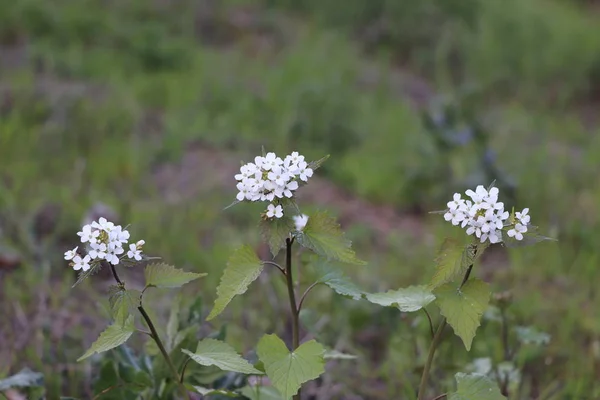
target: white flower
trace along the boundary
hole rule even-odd
[[[303,161],[298,163],[298,167],[296,170],[296,174],[301,180],[306,182],[313,174],[313,169],[309,168],[307,163]]]
[[[72,260],[76,255],[77,257],[77,252],[78,246],[74,248],[74,249],[66,251],[64,254],[64,259],[67,260]]]
[[[289,182],[284,186],[283,193],[286,197],[291,198],[293,195],[293,191],[297,190],[299,186],[297,181],[294,180]]]
[[[309,219],[308,215],[303,214],[301,215],[297,215],[293,217],[293,218],[295,225],[296,231],[302,231],[306,225]]]
[[[89,256],[93,259],[104,259],[107,253],[107,245],[104,243],[94,243],[96,244],[91,244],[91,249],[88,253]]]
[[[243,201],[244,199],[248,199],[248,200],[252,198],[252,193],[251,188],[247,186],[244,182],[239,182],[236,186],[236,187],[239,191],[237,195],[236,194],[236,199],[239,201]]]
[[[278,166],[274,166],[271,171],[271,172],[268,173],[268,177],[271,181],[280,186],[281,186],[285,185],[288,181],[290,177],[288,173],[280,167]]]
[[[517,240],[523,240],[523,233],[527,232],[527,226],[523,225],[519,223],[516,223],[514,227],[507,232],[508,236],[513,237]]]
[[[480,238],[481,243],[483,243],[487,240],[489,239],[490,243],[498,243],[502,241],[502,235],[500,230],[493,230],[486,232],[482,232]]]
[[[267,171],[272,169],[272,168],[283,164],[283,160],[280,159],[282,158],[277,157],[275,153],[271,152],[269,152],[264,158],[262,168]]]
[[[111,241],[113,241],[121,243],[127,243],[130,237],[130,233],[126,230],[122,229],[123,228],[119,225],[115,226],[113,230],[111,231],[109,236]]]
[[[73,264],[72,262],[73,269],[77,271],[80,270],[86,271],[90,269],[90,267],[89,263],[91,259],[89,255],[87,255],[83,258],[78,255],[73,258]]]
[[[518,219],[522,225],[528,225],[530,221],[530,216],[528,215],[529,209],[530,208],[525,208],[520,212],[516,212],[515,215],[516,219]]]
[[[137,249],[141,249],[145,243],[145,241],[144,240],[140,240],[136,242],[136,247]]]
[[[114,265],[120,264],[119,263],[120,259],[119,261],[118,255],[124,253],[124,249],[122,247],[110,246],[104,258],[107,261]]]
[[[478,185],[475,191],[469,189],[464,193],[472,199],[474,203],[478,204],[483,202],[485,198],[489,195],[488,191],[482,186],[484,185]]]
[[[467,210],[464,199],[461,199],[461,195],[459,193],[455,193],[453,196],[453,201],[448,202],[447,205],[449,210],[451,211],[455,211],[460,209],[461,211],[465,211]]]
[[[134,260],[140,261],[142,258],[141,254],[141,250],[138,248],[136,244],[130,244],[129,247],[129,249],[127,253],[127,257],[131,259],[136,259]]]
[[[294,169],[296,168],[290,168],[296,166],[301,162],[303,162],[305,158],[297,152],[292,152],[290,155],[286,156],[284,160],[284,164],[287,168]]]
[[[92,226],[90,225],[84,225],[81,231],[76,234],[81,237],[81,242],[83,243],[88,242],[92,244],[92,243],[96,243],[98,237],[100,233],[98,230],[92,230]]]
[[[464,211],[461,210],[457,208],[453,209],[455,210],[449,209],[444,215],[444,219],[447,221],[451,221],[453,225],[457,225],[461,222],[465,220],[466,217]]]
[[[107,221],[107,219],[103,217],[102,217],[96,222],[96,221],[92,222],[92,228],[103,230],[108,232],[114,228],[114,223]]]
[[[266,216],[269,218],[274,218],[272,217],[281,218],[283,215],[283,209],[281,205],[274,206],[276,205],[273,204],[269,204],[267,208]]]

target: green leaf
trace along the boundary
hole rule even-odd
[[[251,400],[284,400],[282,396],[279,391],[275,388],[270,386],[244,386],[240,391],[241,394]]]
[[[215,301],[214,306],[206,320],[211,320],[220,314],[235,296],[245,293],[252,282],[257,279],[263,269],[264,265],[250,246],[245,245],[235,251],[229,259],[217,290],[217,298]]]
[[[290,237],[290,233],[294,228],[293,222],[286,212],[282,218],[262,219],[260,225],[262,236],[269,246],[272,256],[276,257],[279,252],[286,244],[286,239]]]
[[[215,389],[207,388],[199,386],[191,385],[185,385],[189,388],[190,387],[197,392],[203,396],[219,395],[234,398],[238,398],[240,397],[238,393],[222,389]]]
[[[0,392],[11,388],[18,387],[27,387],[42,386],[44,383],[44,378],[42,373],[35,372],[27,368],[24,368],[14,375],[4,379],[0,380]]]
[[[147,287],[170,288],[177,288],[193,280],[206,276],[206,273],[197,273],[189,272],[179,269],[178,269],[171,265],[163,263],[156,263],[146,266],[144,273]]]
[[[473,264],[478,257],[480,257],[487,245],[485,244],[476,244],[472,243],[465,246],[456,240],[448,237],[443,243],[436,258],[436,270],[432,279],[429,285],[431,290],[445,283],[453,281],[464,274],[469,266]]]
[[[303,383],[318,378],[324,371],[324,357],[325,348],[314,340],[309,341],[300,345],[295,351],[290,352],[283,341],[273,333],[262,337],[257,346],[257,353],[260,359],[264,364],[266,372],[272,383],[281,393],[284,399],[289,399],[296,394]]]
[[[109,326],[106,330],[101,333],[99,337],[85,353],[77,361],[81,361],[86,358],[91,356],[96,353],[100,353],[116,347],[126,342],[135,330],[134,323],[134,318],[131,314],[123,325],[117,322]]]
[[[137,290],[127,290],[123,287],[114,285],[109,288],[109,303],[112,317],[116,321],[123,325],[126,321],[132,310],[138,307],[140,303],[141,292]]]
[[[316,270],[320,277],[318,278],[317,282],[327,285],[337,293],[344,296],[347,296],[355,300],[360,300],[363,296],[364,292],[357,286],[346,276],[345,276],[341,270],[336,268],[329,263],[320,261],[314,264]]]
[[[83,271],[83,270],[79,273],[77,281],[73,284],[72,288],[73,288],[80,284],[89,277],[99,272],[101,268],[102,264],[103,263],[97,262],[93,262],[90,267],[87,271]]]
[[[330,217],[325,212],[320,212],[311,215],[303,231],[298,233],[296,237],[299,243],[303,246],[310,249],[316,253],[330,259],[352,264],[365,265],[365,262],[357,258],[351,247],[351,241],[345,237],[338,224],[334,218]]]
[[[326,155],[320,159],[312,161],[309,164],[308,162],[308,167],[312,169],[313,171],[321,167],[321,166],[330,156],[331,155]]]
[[[471,279],[459,290],[454,283],[449,283],[438,287],[434,292],[437,298],[437,304],[439,305],[441,314],[446,318],[448,323],[453,327],[454,331],[462,340],[467,350],[469,351],[477,328],[480,324],[481,318],[487,307],[490,295],[490,290],[488,284],[478,279]]]
[[[176,336],[179,330],[179,312],[182,299],[180,292],[173,301],[172,304],[170,313],[169,318],[166,329],[167,341],[167,347],[170,352],[175,345]]]
[[[528,231],[523,234],[523,240],[518,240],[513,237],[507,236],[509,235],[503,232],[503,245],[510,248],[521,247],[532,245],[544,241],[557,241],[557,239],[545,236],[539,233],[539,228],[535,226],[528,225]]]
[[[426,286],[412,286],[396,290],[391,290],[384,293],[375,293],[366,295],[367,300],[373,303],[384,306],[395,306],[404,312],[415,312],[425,307],[432,302],[436,298]]]
[[[213,339],[203,339],[198,344],[195,353],[182,348],[182,352],[188,355],[193,360],[199,364],[206,366],[216,366],[222,370],[242,373],[247,374],[262,374],[259,370],[255,369],[248,361],[243,358],[227,343]]]
[[[448,397],[449,400],[502,400],[506,399],[500,392],[496,383],[484,375],[475,373],[471,374],[457,373],[455,377],[457,384],[457,388],[456,392],[450,393]]]

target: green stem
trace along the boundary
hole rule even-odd
[[[443,335],[443,331],[447,324],[446,318],[443,318],[438,327],[436,331],[433,339],[429,349],[428,355],[421,378],[418,393],[418,400],[424,400],[429,376],[435,354]],[[459,288],[460,290],[468,280],[474,265],[470,265],[467,270]]]
[[[179,385],[181,391],[185,398],[190,399],[189,394],[185,388],[183,384],[182,380],[175,367],[171,359],[171,358],[163,344],[157,331],[153,323],[141,303],[139,304],[138,310],[144,319],[150,330],[151,336],[156,343],[168,366],[172,373],[176,383]]]
[[[292,249],[293,239],[288,238],[286,241],[286,263],[285,268],[286,276],[286,280],[289,298],[292,317],[292,350],[296,350],[299,346],[299,313],[296,301],[292,270]],[[301,396],[300,388],[297,394],[292,398],[295,400],[300,400]]]
[[[152,321],[142,305],[142,296],[140,296],[138,310],[148,326],[150,330],[150,335],[156,343],[167,363],[175,379],[175,381],[179,386],[184,397],[189,400],[190,399],[189,394],[185,388],[169,355],[165,348],[155,327]],[[107,263],[110,267],[113,276],[119,286],[124,286],[124,284],[119,277],[113,263]]]

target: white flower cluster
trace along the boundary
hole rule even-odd
[[[99,218],[99,220],[83,226],[82,230],[76,234],[81,237],[81,243],[88,243],[88,249],[87,254],[83,257],[77,252],[78,246],[64,253],[65,260],[71,260],[71,266],[76,270],[88,271],[91,267],[90,263],[95,260],[100,261],[104,260],[116,266],[124,256],[119,256],[125,253],[124,245],[127,245],[130,235],[128,231],[120,226],[108,221],[104,218]],[[127,258],[138,261],[142,260],[142,248],[145,242],[143,239],[137,242],[129,244],[127,253],[126,254]]]
[[[241,167],[240,173],[236,175],[238,193],[236,197],[238,201],[270,201],[266,214],[268,218],[280,218],[284,215],[282,206],[273,204],[276,199],[291,198],[299,186],[298,180],[306,182],[313,175],[313,171],[304,159],[298,152],[294,152],[282,159],[272,152],[268,152],[265,157],[259,156],[255,157],[254,163],[247,163]]]
[[[450,222],[455,226],[460,224],[462,228],[466,228],[467,235],[475,235],[483,243],[488,239],[490,243],[498,243],[502,241],[502,230],[506,227],[510,227],[507,234],[517,240],[523,240],[523,233],[527,232],[527,226],[530,220],[528,213],[529,209],[525,209],[521,212],[516,212],[514,218],[509,219],[510,215],[509,212],[504,210],[504,204],[498,201],[499,189],[494,187],[488,191],[482,185],[478,185],[475,191],[469,189],[464,193],[471,199],[462,199],[460,193],[455,193],[452,201],[447,203],[448,208],[443,216],[445,220]]]

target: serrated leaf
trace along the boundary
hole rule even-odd
[[[269,386],[244,386],[240,391],[241,394],[251,400],[284,400],[282,396],[276,388]]]
[[[172,303],[169,318],[167,324],[166,330],[167,340],[167,347],[170,352],[175,345],[175,341],[179,328],[179,312],[182,299],[180,292],[175,298]]]
[[[341,270],[326,262],[316,262],[314,265],[319,276],[317,282],[327,285],[337,293],[341,295],[349,297],[355,300],[360,300],[363,296],[364,292],[346,276],[345,276]]]
[[[197,273],[189,272],[179,269],[178,269],[171,265],[163,263],[156,263],[146,266],[144,273],[147,287],[170,288],[177,288],[193,280],[206,276],[206,273]]]
[[[294,228],[293,221],[288,217],[286,212],[283,218],[262,219],[260,225],[261,234],[269,246],[272,256],[276,257],[279,252],[286,244],[286,239],[290,237],[290,233]]]
[[[114,320],[118,322],[122,325],[124,324],[134,308],[136,308],[140,303],[141,292],[137,290],[127,290],[123,287],[114,285],[109,288],[109,303],[111,314]]]
[[[42,373],[35,372],[27,368],[24,368],[17,373],[4,379],[0,380],[0,392],[11,388],[18,387],[27,387],[42,386],[44,383],[44,377]]]
[[[135,330],[134,323],[134,318],[131,314],[126,320],[124,324],[121,324],[117,322],[111,325],[101,333],[99,337],[84,354],[77,361],[81,361],[86,358],[91,356],[96,353],[107,351],[120,345],[126,342]]]
[[[455,284],[451,283],[446,284],[439,287],[434,291],[441,314],[445,317],[454,330],[457,336],[461,338],[468,352],[469,351],[476,331],[480,324],[481,318],[488,305],[490,294],[490,290],[488,284],[478,279],[471,279],[466,282],[462,289],[458,289]]]
[[[187,385],[185,386],[190,387],[197,392],[203,396],[219,395],[227,397],[235,398],[239,398],[240,397],[238,393],[230,391],[223,389],[215,389],[207,388],[199,386],[191,385]]]
[[[197,346],[195,353],[182,348],[182,352],[186,354],[193,360],[199,364],[206,366],[216,366],[222,370],[242,373],[247,374],[262,374],[259,370],[255,369],[248,361],[243,358],[235,351],[233,347],[226,343],[218,340],[208,338],[200,341]]]
[[[320,159],[312,161],[309,164],[308,162],[308,167],[312,169],[314,171],[319,168],[320,168],[323,163],[330,157],[330,155],[326,155]]]
[[[94,262],[87,271],[82,271],[79,273],[77,281],[73,284],[72,288],[73,288],[80,284],[89,277],[99,272],[101,268],[101,263],[99,262]]]
[[[316,214],[310,215],[307,223],[302,232],[297,233],[296,238],[301,245],[328,259],[341,261],[341,262],[361,265],[365,265],[365,262],[357,258],[351,247],[351,241],[345,237],[338,224],[335,219],[322,212],[317,212]]]
[[[476,244],[472,243],[465,246],[456,240],[451,238],[446,238],[442,245],[435,260],[436,266],[436,270],[429,285],[433,289],[441,285],[455,280],[466,272],[467,268],[474,263],[476,259],[480,257],[487,245],[485,244]]]
[[[267,375],[271,380],[274,387],[278,389],[284,399],[289,399],[296,394],[303,383],[318,378],[324,371],[325,360],[324,359],[325,348],[314,340],[303,343],[295,351],[291,352],[280,338],[273,334],[263,336],[260,340],[257,346],[257,353],[260,359],[264,364]]]
[[[436,299],[435,295],[425,286],[412,286],[396,290],[392,290],[382,293],[374,293],[366,295],[367,300],[373,303],[384,306],[395,306],[404,312],[415,312],[425,307]]]
[[[502,400],[506,399],[501,393],[496,383],[484,375],[475,373],[471,374],[457,373],[455,377],[457,384],[457,388],[456,392],[451,393],[447,396],[449,400]]]
[[[237,295],[245,293],[252,282],[257,279],[264,267],[264,265],[250,246],[245,245],[235,251],[229,259],[217,290],[217,298],[211,311],[206,320],[211,320],[221,313],[233,298]]]

